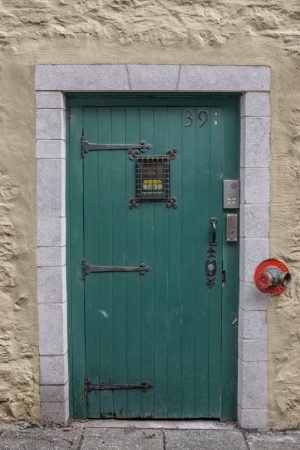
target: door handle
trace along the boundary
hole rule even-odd
[[[205,262],[206,283],[209,289],[212,289],[215,285],[216,278],[217,272],[216,249],[217,243],[217,218],[210,218],[209,222],[211,227],[210,231],[211,233],[211,238],[209,242],[209,249],[207,252],[207,258]]]
[[[211,235],[212,237],[210,241],[210,245],[212,246],[216,246],[217,244],[217,219],[215,218],[210,218],[211,230]]]

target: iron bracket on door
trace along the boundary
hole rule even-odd
[[[148,272],[150,271],[150,267],[142,263],[137,267],[123,266],[102,266],[90,265],[85,259],[83,260],[82,261],[82,277],[84,280],[88,274],[92,273],[96,273],[117,272],[138,272],[141,274],[139,275],[144,275]]]
[[[153,388],[153,385],[152,385],[147,382],[143,382],[140,384],[110,384],[106,383],[96,384],[89,382],[89,380],[85,379],[84,384],[84,391],[86,396],[88,392],[89,392],[93,390],[127,390],[138,389],[142,391],[142,392],[146,392],[149,389]]]
[[[100,151],[127,150],[129,155],[129,159],[134,160],[136,156],[140,155],[140,152],[144,153],[146,150],[151,149],[152,145],[143,140],[138,144],[105,144],[91,143],[83,138],[82,136],[81,141],[81,155],[82,159],[89,151]]]
[[[206,283],[209,289],[211,289],[215,286],[215,282],[217,274],[216,250],[217,242],[217,218],[210,218],[211,234],[211,238],[209,242],[210,246],[207,252],[207,258],[205,262],[205,266],[206,278],[207,282]]]

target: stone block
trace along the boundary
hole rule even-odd
[[[64,217],[59,218],[43,217],[38,217],[37,226],[37,247],[52,246],[62,246],[66,245],[66,221]]]
[[[2,424],[3,432],[1,429],[1,441],[0,445],[1,450],[80,450],[83,431],[80,425],[78,428],[73,427],[49,426],[45,427],[38,425],[29,426],[26,422],[21,421],[14,424],[6,422],[5,427]],[[51,420],[47,419],[47,423],[52,425]],[[66,423],[62,422],[57,425],[65,425]]]
[[[239,380],[238,387],[238,404],[241,408],[252,409],[266,409],[267,389],[267,364],[264,362],[244,362],[239,359],[238,364],[238,376]]]
[[[162,430],[144,429],[138,429],[130,428],[125,429],[115,428],[99,428],[97,429],[92,429],[93,433],[89,433],[90,429],[86,429],[80,450],[85,450],[158,450],[162,450],[164,448],[164,439]]]
[[[299,432],[292,432],[289,430],[282,432],[277,432],[271,431],[264,433],[256,433],[246,434],[246,437],[249,450],[300,450],[300,436]]]
[[[130,90],[129,79],[127,69],[125,65],[104,65],[100,64],[84,65],[44,65],[36,65],[36,90],[57,91],[126,91]]]
[[[64,402],[68,399],[69,393],[69,384],[67,383],[63,385],[41,385],[40,388],[40,394],[41,402]]]
[[[266,295],[258,291],[253,282],[248,282],[240,281],[240,308],[244,310],[255,311],[266,310],[268,306],[269,297]]]
[[[105,90],[130,90],[130,85],[127,70],[131,73],[138,65],[116,65],[46,65],[36,65],[36,89],[42,91],[82,91]],[[189,91],[222,91],[226,92],[263,91],[268,91],[270,88],[270,68],[265,66],[220,66],[198,65],[182,65],[178,86],[178,90]],[[155,85],[157,90],[164,90],[165,82],[163,78],[165,65],[148,65],[147,70],[150,72],[156,71],[156,76],[159,83]],[[172,71],[172,65],[170,65],[170,71]]]
[[[47,140],[55,139],[59,139],[66,140],[65,117],[65,112],[61,109],[37,109],[36,116],[36,139]]]
[[[255,340],[241,339],[243,338],[239,337],[239,358],[243,361],[247,362],[248,361],[252,361],[256,362],[263,361],[267,361],[267,339]]]
[[[65,265],[60,267],[42,267],[38,268],[37,273],[37,281],[38,303],[62,303],[66,301],[66,269]]]
[[[67,425],[69,417],[69,404],[68,400],[63,402],[41,402],[41,414],[42,422],[47,425],[56,424],[63,425]]]
[[[63,355],[53,356],[40,356],[40,385],[62,385],[67,383],[68,379],[68,361],[67,354]]]
[[[176,430],[169,430],[165,432],[165,447],[157,447],[157,450],[163,448],[166,450],[247,450],[247,446],[242,433],[238,430],[224,431],[226,430],[207,430],[199,431],[193,430],[184,433]],[[144,448],[146,450],[146,445]]]
[[[239,315],[239,336],[244,339],[267,340],[267,322],[266,311],[246,311],[240,310]]]
[[[65,159],[66,157],[66,141],[64,140],[60,140],[56,139],[58,140],[37,140],[36,143],[36,155],[37,159],[43,159],[41,158],[52,159]]]
[[[248,409],[242,408],[238,405],[238,424],[239,424],[241,428],[248,429],[265,429],[267,425],[267,410],[265,409]]]
[[[37,161],[37,208],[39,217],[43,216],[58,217],[65,217],[65,197],[66,175],[65,159],[42,159]]]
[[[241,97],[240,112],[241,110],[241,117],[247,116],[250,117],[270,117],[270,96],[268,92],[245,92]]]
[[[64,302],[59,304],[39,303],[38,307],[39,321],[39,351],[40,355],[64,355],[67,350],[67,309],[66,302]]]
[[[37,250],[37,266],[40,267],[53,267],[62,266],[66,265],[66,247],[64,246],[61,246],[57,247],[38,247]]]
[[[238,66],[218,66],[196,65],[182,65],[179,77],[178,90],[189,91],[197,91],[208,92],[212,91],[227,92],[261,91],[268,91],[270,87],[270,67]]]
[[[240,160],[241,167],[263,167],[268,168],[270,163],[270,118],[266,117],[261,118],[253,117],[243,117],[241,120],[241,162]]]
[[[65,95],[63,93],[59,92],[41,92],[37,91],[36,94],[36,108],[39,109],[66,109]]]
[[[143,91],[176,91],[177,84],[178,80],[179,70],[179,65],[142,65],[128,65],[129,76],[132,90]]]
[[[258,264],[269,257],[269,239],[256,239],[240,238],[240,280],[248,282],[253,282],[254,273],[256,268]]]
[[[268,204],[270,197],[270,177],[269,168],[240,168],[241,190],[241,203],[252,204]]]
[[[240,236],[246,238],[269,238],[269,204],[260,205],[256,205],[242,204],[240,211]]]

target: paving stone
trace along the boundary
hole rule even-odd
[[[13,428],[10,430],[3,431],[0,437],[0,450],[55,450],[78,449],[80,444],[82,430],[74,430],[55,428],[43,428],[35,427],[22,431]]]
[[[122,429],[100,428],[86,429],[82,443],[81,450],[94,450],[98,449],[113,450],[163,450],[164,446],[163,439],[163,432],[158,430],[148,429],[141,429],[137,430],[132,428]]]
[[[166,443],[166,450],[238,450],[247,450],[247,446],[242,433],[238,431],[207,430],[206,430],[201,430],[197,431],[165,431]]]
[[[292,432],[287,435],[284,433],[265,433],[257,435],[251,435],[247,434],[246,439],[248,444],[249,450],[300,450],[300,435]]]
[[[178,425],[170,421],[164,421],[164,428],[152,428],[153,421],[144,421],[144,428],[140,428],[141,421],[124,421],[123,425],[116,427],[118,421],[106,421],[108,426],[103,426],[103,420],[97,421],[73,421],[65,428],[53,426],[44,427],[38,426],[33,426],[26,422],[10,423],[0,421],[0,450],[65,450],[69,449],[78,450],[181,450],[294,450],[300,450],[300,431],[273,432],[269,431],[259,432],[247,432],[236,429],[235,424],[221,424],[215,421],[215,425],[227,428],[205,428],[206,421],[177,421]],[[183,429],[174,429],[173,426],[181,426]],[[196,425],[196,429],[188,428]],[[110,428],[113,424],[116,428]],[[172,428],[167,428],[167,424]]]

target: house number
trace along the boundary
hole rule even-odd
[[[197,114],[198,124],[199,122],[199,128],[203,127],[207,121],[208,120],[208,116],[207,111],[203,110],[200,110]],[[186,121],[184,126],[187,127],[191,127],[194,122],[195,118],[194,113],[192,110],[186,110]]]

